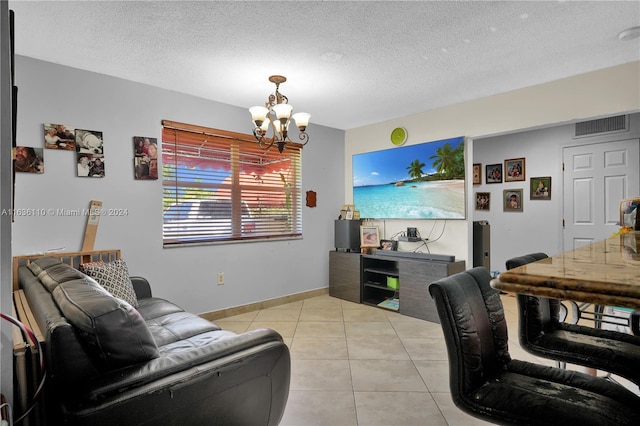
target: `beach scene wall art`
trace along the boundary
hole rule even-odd
[[[381,219],[465,219],[466,212],[464,151],[464,137],[454,138],[352,155],[353,183],[353,197],[354,203],[362,218]]]

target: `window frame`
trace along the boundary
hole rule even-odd
[[[167,120],[162,120],[161,156],[162,160],[163,223],[162,238],[164,248],[182,246],[297,239],[302,238],[302,144],[288,143],[282,155],[275,148],[267,151],[260,149],[253,135],[244,134]],[[187,222],[175,225],[170,216],[165,218],[165,212],[175,205],[179,211],[180,203],[197,203],[199,209],[200,205],[213,200],[230,200],[232,210],[231,217],[222,217],[217,220],[199,220],[191,213]],[[210,170],[217,170],[210,175],[229,173],[224,182],[208,180]],[[273,204],[263,210],[263,202]],[[213,197],[204,197],[208,191],[212,191]],[[247,209],[252,212],[249,218],[246,213]],[[186,164],[196,164],[192,168]],[[257,183],[249,183],[254,178]],[[265,186],[262,177],[268,182]],[[190,173],[190,178],[183,177]]]

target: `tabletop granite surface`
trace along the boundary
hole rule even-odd
[[[535,295],[580,301],[612,306],[625,306],[631,308],[640,308],[640,232],[635,232],[613,236],[605,240],[595,242],[567,252],[501,273],[498,278],[492,281],[492,286],[503,291]]]

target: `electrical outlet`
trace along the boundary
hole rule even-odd
[[[220,285],[224,285],[224,272],[218,272],[217,277],[217,284]]]

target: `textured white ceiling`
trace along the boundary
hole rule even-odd
[[[17,54],[118,77],[247,108],[264,102],[274,88],[267,76],[280,73],[289,79],[280,88],[297,111],[310,112],[314,123],[341,129],[348,129],[621,64],[640,59],[640,38],[622,43],[616,35],[626,28],[640,25],[640,1],[327,1],[259,2],[241,1],[17,1],[9,1],[9,8],[15,11]]]

